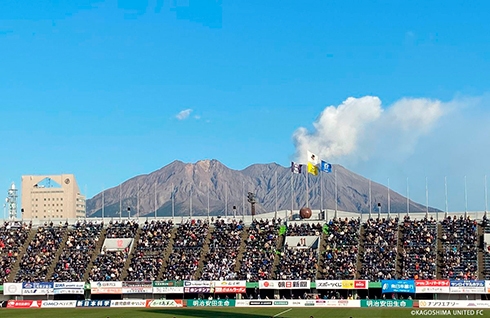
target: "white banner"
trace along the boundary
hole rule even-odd
[[[4,283],[3,288],[3,294],[6,295],[22,295],[22,283]]]
[[[212,287],[246,287],[246,282],[245,280],[241,281],[240,280],[236,280],[234,281],[212,281],[211,284]]]
[[[183,300],[170,300],[158,299],[156,300],[147,300],[146,303],[146,307],[183,307]]]
[[[310,281],[308,280],[262,280],[264,281],[259,281],[259,289],[310,289]]]
[[[184,287],[176,287],[168,286],[165,286],[161,287],[153,287],[153,294],[180,294],[184,293]]]
[[[458,300],[419,300],[419,308],[485,308],[490,309],[490,301],[480,300],[462,300],[464,301]]]
[[[146,307],[146,300],[132,300],[129,299],[125,300],[111,300],[110,307]]]
[[[122,282],[112,281],[98,281],[96,282],[91,282],[91,293],[94,294],[122,294]]]
[[[85,283],[83,282],[54,282],[54,294],[79,294],[83,295],[84,293],[84,289]]]
[[[184,287],[212,287],[212,281],[184,281]]]
[[[317,280],[316,283],[316,289],[368,289],[369,281],[367,280]]]
[[[319,299],[311,300],[305,300],[297,299],[291,300],[236,300],[235,307],[319,307],[342,308],[361,308],[360,300],[323,300]]]
[[[65,300],[67,301],[61,300],[54,301],[52,300],[42,300],[41,304],[41,308],[75,308],[76,306],[76,301],[72,300]]]

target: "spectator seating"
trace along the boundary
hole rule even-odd
[[[128,269],[128,273],[124,280],[128,281],[147,281],[156,280],[161,267],[163,264],[163,256],[170,240],[173,227],[173,224],[171,220],[167,221],[153,220],[150,222],[146,221],[140,230],[140,236],[136,246],[135,253],[131,260],[131,263]]]
[[[272,266],[274,261],[279,228],[281,221],[280,219],[264,220],[257,221],[255,218],[248,230],[248,235],[246,247],[242,258],[240,271],[238,275],[238,280],[247,280],[253,282],[266,279],[271,279],[272,275]]]
[[[440,251],[442,259],[440,272],[443,279],[462,280],[473,280],[477,279],[478,273],[478,263],[477,259],[478,251],[477,228],[477,222],[467,217],[462,216],[458,217],[454,216],[453,218],[449,217],[445,218],[442,222],[442,251]]]
[[[420,279],[425,280],[437,278],[436,272],[437,256],[436,250],[437,226],[435,219],[431,218],[429,219],[425,218],[421,220],[411,220],[409,216],[405,216],[401,226],[401,230],[403,249],[401,252],[400,275],[398,275],[398,279]]]
[[[119,281],[121,275],[130,251],[128,246],[126,248],[115,250],[111,250],[103,249],[95,260],[89,273],[89,280],[94,281]],[[122,222],[110,223],[106,233],[106,238],[134,238],[138,227],[138,223],[131,221],[126,221]]]
[[[43,282],[47,280],[46,276],[49,268],[52,264],[56,253],[62,243],[63,237],[67,229],[68,224],[56,226],[55,227],[51,221],[50,225],[46,224],[38,228],[34,238],[29,244],[25,253],[20,262],[20,268],[15,278],[15,282]]]
[[[361,268],[359,272],[360,279],[364,279],[372,281],[378,281],[386,279],[392,279],[396,278],[396,264],[397,254],[398,232],[398,218],[384,218],[380,219],[369,219],[364,225],[364,250],[361,256]]]
[[[322,225],[319,223],[315,224],[307,223],[296,223],[292,224],[287,225],[287,235],[290,236],[317,236],[321,235],[322,231]]]
[[[163,276],[163,280],[193,280],[197,278],[195,276],[201,256],[203,247],[209,230],[209,224],[207,221],[197,220],[189,220],[177,227],[177,234],[173,246],[172,252],[168,260],[167,267],[164,271]]]
[[[276,270],[276,278],[282,280],[307,280],[314,281],[317,275],[318,261],[318,248],[290,246],[285,246],[284,251],[280,253],[280,262],[278,267]]]
[[[209,250],[204,259],[204,269],[200,279],[205,280],[235,280],[237,276],[235,269],[238,251],[240,247],[242,238],[241,236],[244,229],[243,222],[235,220],[226,220],[218,218],[214,224],[214,229],[211,234]]]
[[[79,281],[83,281],[83,277],[91,259],[89,255],[93,255],[103,227],[103,223],[84,222],[75,224],[68,234],[68,238],[57,263],[51,280],[56,282]]]
[[[29,234],[31,226],[21,222],[5,222],[0,228],[0,284],[6,282],[14,264],[18,259],[19,254]]]

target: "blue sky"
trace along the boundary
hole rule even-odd
[[[425,177],[429,179],[430,204],[444,209],[444,175],[448,178],[450,210],[464,210],[464,176],[467,176],[469,210],[484,210],[484,175],[488,174],[490,111],[489,102],[490,40],[489,4],[485,2],[431,1],[159,1],[40,1],[27,2],[5,1],[0,2],[0,125],[2,140],[0,162],[0,186],[6,191],[12,181],[20,184],[21,174],[74,173],[82,189],[89,197],[136,175],[154,171],[177,159],[188,162],[215,158],[234,169],[242,169],[251,164],[275,162],[285,166],[297,158],[308,141],[320,156],[383,184],[390,178],[390,187],[404,194],[409,176],[411,198],[425,203]],[[360,128],[348,139],[342,134],[321,135],[347,124]],[[334,115],[351,96],[353,106],[342,116]],[[412,113],[409,121],[402,118],[398,126],[392,119]],[[347,151],[337,151],[351,141],[355,144]],[[373,110],[372,117],[355,115]]]

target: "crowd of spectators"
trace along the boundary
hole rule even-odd
[[[324,227],[324,245],[325,249],[323,262],[320,266],[319,271],[319,278],[330,280],[348,280],[355,279],[357,265],[359,242],[360,218],[344,219],[338,219],[336,218],[329,221]]]
[[[437,225],[436,219],[431,218],[425,218],[421,220],[411,220],[409,216],[405,216],[402,225],[401,231],[403,247],[401,257],[400,268],[401,272],[398,278],[403,279],[421,279],[425,280],[432,279],[436,279],[436,273],[437,255],[436,251]]]
[[[245,250],[242,257],[240,271],[238,275],[238,279],[256,282],[260,280],[271,279],[272,274],[271,271],[275,256],[279,227],[281,223],[281,219],[263,220],[258,221],[254,219],[248,230],[248,237]]]
[[[29,244],[25,253],[20,262],[20,268],[15,278],[15,282],[43,282],[47,280],[46,276],[50,267],[61,244],[65,233],[67,229],[68,224],[56,226],[55,227],[52,222],[49,225],[45,224],[39,227],[33,239]]]
[[[102,228],[104,223],[90,222],[85,221],[81,223],[77,222],[69,232],[66,243],[55,267],[53,275],[51,280],[59,282],[66,281],[82,281],[84,275],[87,270],[90,261],[90,257],[93,253],[99,240]]]
[[[203,280],[235,280],[237,276],[235,269],[238,253],[242,240],[242,233],[244,229],[243,222],[234,219],[225,221],[224,219],[218,218],[214,224],[214,228],[211,234],[211,238],[208,252],[204,259],[204,269],[201,278]]]
[[[168,260],[166,269],[163,274],[163,280],[191,280],[196,279],[195,275],[197,271],[203,248],[209,229],[209,221],[196,220],[188,220],[177,228],[177,234],[173,246],[172,252]]]
[[[476,280],[478,275],[477,256],[478,252],[477,227],[478,225],[476,221],[470,219],[470,217],[446,217],[442,222],[442,251],[440,251],[442,259],[440,272],[443,279],[464,280]]]
[[[287,225],[287,235],[290,236],[317,236],[321,235],[322,231],[322,225],[319,223],[315,224],[307,223],[296,223],[292,224]]]
[[[130,266],[129,266],[127,275],[125,278],[126,281],[147,281],[156,280],[159,272],[163,263],[162,255],[163,255],[171,238],[171,233],[173,228],[173,224],[172,220],[167,221],[153,220],[150,222],[146,221],[140,229],[140,236],[137,243],[134,256],[132,257]]]
[[[108,249],[104,248],[94,261],[89,273],[89,279],[92,281],[119,281],[130,251],[129,245],[128,247],[113,249]],[[127,220],[122,222],[110,222],[106,232],[106,238],[134,238],[138,229],[139,225],[137,222],[131,220]]]
[[[19,253],[27,238],[28,237],[31,226],[21,222],[5,222],[0,228],[0,284],[6,282],[14,264],[17,260]]]
[[[285,246],[284,250],[280,254],[280,262],[276,270],[276,278],[282,280],[315,280],[318,266],[318,248],[290,246]]]
[[[364,252],[361,259],[360,279],[364,279],[372,281],[377,281],[385,279],[394,279],[396,275],[397,243],[398,243],[398,218],[384,218],[380,219],[370,219],[363,225],[365,232]]]

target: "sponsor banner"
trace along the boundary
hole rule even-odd
[[[24,282],[26,283],[22,283],[22,295],[53,295],[54,293],[54,286],[53,282]]]
[[[213,281],[211,282],[211,286],[218,287],[247,287],[247,281],[235,280],[233,281]]]
[[[184,293],[213,293],[214,291],[214,289],[210,287],[184,287]]]
[[[338,307],[353,308],[357,308],[361,307],[360,304],[360,300],[343,300],[337,299],[323,300],[320,299],[316,300],[305,300],[305,306],[312,306],[312,305],[308,304],[312,301],[314,301],[314,305],[313,306],[317,307]]]
[[[405,293],[415,293],[415,281],[413,280],[383,280],[381,281],[382,287],[382,293],[390,293],[394,292]]]
[[[22,295],[22,283],[4,283],[3,288],[3,294],[6,295]]]
[[[450,288],[450,284],[449,280],[417,280],[415,281],[416,293],[449,293]]]
[[[377,300],[369,300],[364,299],[360,300],[360,307],[375,307],[380,308],[378,307],[389,308],[412,308],[413,306],[413,300],[399,300],[395,299]]]
[[[79,300],[81,301],[76,301],[76,307],[110,307],[111,301],[109,300]]]
[[[96,282],[91,282],[91,294],[122,294],[122,282],[110,281],[94,281]]]
[[[182,287],[184,286],[184,282],[182,281],[168,280],[166,281],[153,281],[153,287]]]
[[[478,300],[466,300],[462,301],[458,300],[419,300],[419,308],[475,308],[490,309],[490,301]]]
[[[146,300],[146,307],[183,307],[183,300],[170,300],[159,299],[155,300]]]
[[[262,280],[264,281],[259,281],[259,289],[309,289],[310,287],[310,281],[308,280]]]
[[[229,299],[231,300],[186,300],[186,306],[189,307],[235,307],[236,304],[234,299]]]
[[[170,287],[172,286],[164,287],[155,287],[155,285],[152,289],[154,294],[180,294],[184,293],[184,287]]]
[[[273,305],[273,301],[265,300],[250,300],[249,302],[249,306],[271,306]]]
[[[465,280],[467,281],[460,280],[462,281],[451,280],[450,283],[450,293],[474,294],[482,294],[486,292],[486,287],[485,289],[486,284],[485,281],[476,281]]]
[[[146,307],[147,300],[111,300],[110,303],[110,307]]]
[[[241,287],[227,286],[221,287],[216,287],[215,288],[214,292],[217,293],[246,293],[246,287]]]
[[[184,281],[184,287],[211,287],[213,286],[212,281]]]
[[[68,300],[60,300],[56,301],[50,300],[42,300],[41,307],[42,308],[75,308],[76,306],[76,301]]]
[[[83,295],[84,293],[84,289],[85,283],[83,282],[54,282],[53,284],[54,290],[54,294],[79,294]]]
[[[153,293],[153,289],[151,280],[147,282],[123,282],[122,285],[122,293],[125,294]]]
[[[490,293],[490,281],[486,280],[488,281],[485,281],[485,287],[486,293]],[[4,294],[5,292],[5,284],[4,286]]]
[[[368,289],[369,280],[317,280],[316,283],[316,288],[319,289]]]
[[[7,304],[7,308],[40,308],[41,306],[42,301],[40,300],[8,300]]]

